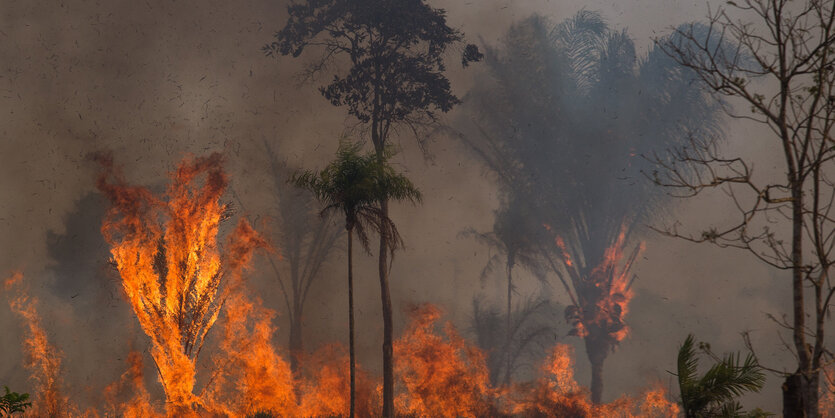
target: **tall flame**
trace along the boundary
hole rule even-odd
[[[136,351],[131,351],[127,357],[128,369],[121,377],[119,381],[106,386],[104,393],[107,402],[106,415],[111,416],[121,416],[127,418],[139,418],[160,416],[159,412],[154,408],[149,394],[144,385],[144,366],[141,353]],[[118,398],[130,397],[126,401],[119,402]]]
[[[25,366],[30,370],[35,390],[34,409],[32,413],[36,416],[60,416],[70,414],[73,409],[69,403],[68,398],[62,394],[61,364],[62,360],[62,353],[49,342],[37,311],[38,300],[28,294],[28,290],[23,282],[23,273],[16,272],[4,281],[5,292],[14,292],[14,296],[9,295],[9,303],[11,310],[25,321],[27,329],[23,345],[23,350],[26,356]]]
[[[413,308],[411,313],[412,323],[401,338],[394,345],[396,369],[401,390],[395,400],[397,411],[404,415],[428,417],[447,417],[451,416],[466,417],[485,416],[489,410],[490,401],[495,392],[489,386],[489,377],[484,354],[461,338],[450,323],[444,327],[446,339],[434,333],[433,329],[440,316],[440,311],[432,305],[422,305]]]
[[[198,398],[193,392],[196,379],[196,361],[208,333],[216,321],[224,302],[240,285],[240,272],[248,263],[253,248],[266,245],[243,220],[229,236],[227,258],[221,258],[217,243],[218,227],[228,208],[219,201],[228,183],[221,167],[221,154],[213,154],[207,158],[186,158],[172,174],[172,181],[164,198],[157,198],[146,187],[128,186],[108,156],[97,156],[104,169],[96,184],[113,204],[101,231],[111,246],[112,259],[120,274],[126,296],[143,330],[151,338],[151,351],[165,394],[169,415],[191,415]]]
[[[172,182],[164,196],[156,196],[146,188],[128,185],[106,155],[97,157],[105,168],[98,180],[98,187],[114,204],[101,230],[112,248],[113,263],[120,273],[125,295],[151,345],[150,353],[165,395],[165,408],[156,403],[144,385],[142,354],[132,351],[128,357],[128,370],[104,391],[104,416],[147,417],[166,416],[245,416],[258,412],[269,412],[276,416],[324,417],[347,415],[349,400],[348,358],[343,347],[331,345],[303,358],[301,372],[294,376],[281,353],[271,345],[274,312],[262,306],[261,300],[247,297],[242,272],[249,265],[255,249],[269,246],[244,220],[231,231],[222,247],[216,237],[229,209],[219,201],[227,185],[218,153],[206,158],[187,158],[172,172]],[[411,322],[395,344],[396,408],[399,415],[427,417],[468,417],[517,415],[580,417],[603,416],[673,416],[679,412],[662,389],[654,389],[637,398],[621,398],[609,404],[595,406],[574,379],[571,347],[555,345],[538,381],[498,388],[490,386],[484,352],[464,340],[449,322],[440,327],[441,310],[430,305],[418,305],[410,311]],[[17,289],[18,296],[10,301],[13,310],[29,324],[25,348],[36,385],[35,416],[79,415],[60,391],[61,354],[49,344],[36,312],[36,300],[26,295],[19,272],[5,282],[5,290]],[[630,297],[627,273],[635,254],[620,268],[625,232],[606,252],[604,261],[590,272],[587,282],[603,296],[585,308],[584,324],[607,330],[619,341],[622,321]],[[362,417],[379,415],[381,408],[380,381],[357,367],[357,415]],[[209,332],[218,322],[220,330],[210,358],[208,374],[197,379],[197,360]],[[564,253],[565,266],[576,267],[560,238],[556,244]],[[87,416],[98,416],[98,411],[86,411]]]

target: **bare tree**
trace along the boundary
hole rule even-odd
[[[835,6],[832,1],[742,0],[710,13],[707,25],[695,24],[679,27],[673,36],[658,43],[677,62],[695,72],[703,83],[721,100],[728,100],[724,107],[730,116],[763,124],[774,134],[771,138],[781,151],[782,161],[779,176],[754,176],[755,155],[725,156],[714,140],[693,139],[690,143],[667,154],[650,156],[659,166],[650,176],[657,184],[669,187],[673,195],[685,197],[694,196],[710,189],[723,189],[738,209],[738,220],[730,224],[713,227],[699,234],[680,232],[675,224],[662,228],[666,234],[696,242],[710,242],[720,247],[741,249],[774,268],[791,272],[792,308],[791,320],[776,320],[792,334],[792,349],[797,361],[796,371],[786,372],[783,388],[783,412],[785,417],[818,417],[818,393],[821,369],[832,355],[824,346],[825,325],[835,290],[829,276],[835,242],[835,222],[833,218],[835,142],[832,137],[832,126],[835,121]],[[730,101],[744,103],[744,112]]]

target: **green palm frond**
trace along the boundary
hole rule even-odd
[[[344,139],[340,141],[335,160],[320,171],[305,170],[295,173],[291,179],[292,183],[313,193],[324,205],[322,216],[333,211],[341,212],[345,217],[347,229],[354,229],[360,242],[365,250],[370,253],[368,228],[387,237],[388,249],[393,257],[395,251],[403,247],[403,241],[394,223],[383,212],[380,207],[380,202],[390,200],[418,203],[423,199],[421,193],[405,175],[398,173],[386,162],[394,153],[393,149],[388,148],[381,158],[374,153],[361,154],[362,144]]]
[[[677,367],[682,406],[686,417],[743,417],[742,408],[736,399],[748,392],[758,392],[763,386],[765,382],[765,374],[753,355],[748,354],[742,362],[739,353],[732,353],[719,360],[700,377],[698,375],[698,360],[695,349],[694,336],[690,334],[679,349]]]

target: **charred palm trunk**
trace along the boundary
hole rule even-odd
[[[591,365],[591,382],[590,386],[591,394],[591,399],[594,404],[600,404],[602,400],[603,388],[603,368],[604,362],[608,355],[610,347],[607,333],[603,330],[596,326],[591,326],[587,329],[589,333],[585,338],[586,351]]]
[[[295,374],[299,373],[300,363],[299,357],[303,354],[303,341],[302,336],[301,309],[295,306],[293,314],[291,317],[289,335],[290,365],[292,373]]]
[[[505,385],[509,385],[510,383],[512,371],[512,355],[511,351],[512,333],[512,322],[511,318],[512,310],[512,278],[513,260],[511,256],[508,256],[507,269],[507,293],[506,330],[505,353],[506,368],[505,373]]]
[[[355,414],[355,339],[354,305],[353,300],[353,285],[352,262],[352,224],[346,228],[348,233],[348,295],[349,317],[349,331],[350,383],[350,418],[354,418]]]

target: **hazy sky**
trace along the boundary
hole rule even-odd
[[[124,370],[121,361],[131,344],[142,347],[143,339],[113,281],[105,299],[94,278],[50,270],[49,236],[85,243],[98,251],[74,255],[97,267],[107,252],[100,242],[94,197],[80,213],[75,205],[93,190],[94,166],[84,158],[90,152],[109,148],[134,183],[161,185],[168,171],[187,153],[226,152],[232,186],[251,217],[266,216],[274,205],[263,140],[274,144],[280,154],[301,167],[318,168],[334,153],[339,136],[351,121],[344,109],[331,107],[310,84],[300,84],[295,76],[304,60],[264,58],[260,48],[286,20],[284,1],[233,2],[216,0],[140,1],[84,1],[6,0],[0,3],[0,243],[0,272],[23,270],[33,291],[41,297],[45,325],[66,355],[68,381],[81,382],[73,391],[94,391]],[[717,351],[742,349],[739,333],[750,329],[763,361],[776,368],[792,366],[765,314],[788,312],[789,276],[766,269],[742,253],[694,245],[649,234],[646,251],[635,268],[639,276],[628,320],[634,332],[606,362],[606,400],[635,391],[657,380],[669,384],[677,347],[689,331],[712,343]],[[473,295],[499,296],[500,280],[478,280],[489,249],[458,235],[464,228],[490,229],[498,193],[480,165],[455,139],[439,137],[428,148],[434,158],[426,160],[408,136],[399,140],[405,150],[394,160],[421,188],[426,199],[420,207],[396,206],[392,212],[408,247],[396,257],[392,278],[396,330],[406,321],[399,309],[411,302],[439,303],[463,332],[467,329]],[[470,41],[494,44],[512,23],[537,12],[560,22],[583,8],[600,11],[614,29],[627,29],[643,54],[653,37],[667,32],[670,26],[704,17],[708,6],[702,1],[641,0],[595,1],[520,0],[514,1],[431,1],[448,11],[449,24],[463,30]],[[344,285],[342,255],[333,259],[306,306],[306,346],[346,339],[343,295],[331,289]],[[378,369],[382,325],[374,259],[359,255],[357,295],[360,361],[373,371]],[[0,303],[0,326],[4,331],[0,364],[0,382],[21,390],[27,389],[18,340],[23,329],[4,303]],[[721,195],[676,204],[673,216],[690,225],[728,220],[732,213]],[[766,157],[773,151],[760,129],[729,124],[730,148]],[[277,343],[286,344],[284,316],[275,281],[261,262],[250,283],[279,314]],[[779,411],[779,379],[771,376],[764,395],[752,397],[750,405]],[[454,93],[464,96],[479,66],[464,71],[450,64]],[[577,347],[578,381],[588,384],[588,369],[580,339],[565,339]],[[536,286],[522,278],[520,293],[533,292]],[[566,301],[555,286],[553,298]]]

